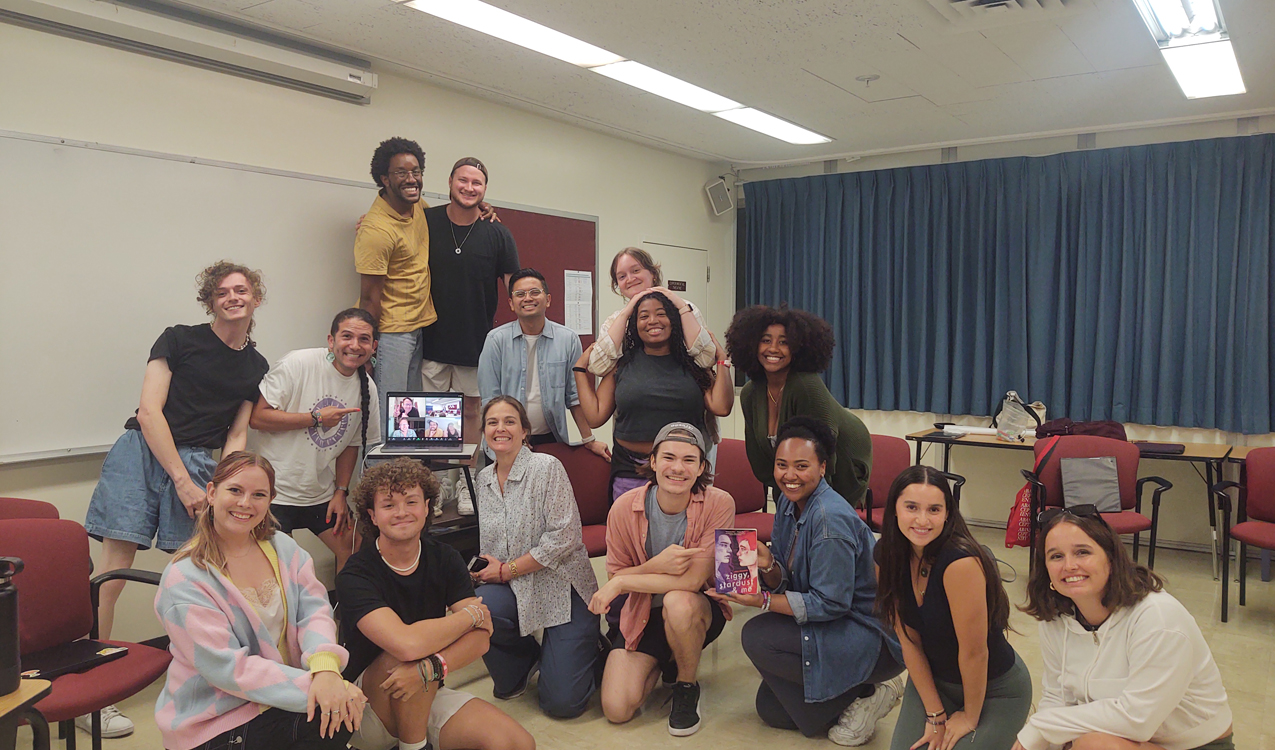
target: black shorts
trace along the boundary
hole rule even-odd
[[[280,529],[290,536],[296,528],[308,529],[316,536],[335,527],[335,515],[331,521],[326,520],[328,506],[326,502],[310,506],[297,506],[273,503],[269,508],[280,525]]]
[[[663,670],[674,664],[674,657],[666,636],[662,614],[662,608],[652,608],[649,618],[635,651],[654,657]],[[707,647],[719,637],[725,626],[726,618],[721,606],[701,593],[708,602],[711,614],[711,620],[705,635],[703,647]],[[625,649],[624,635],[617,628],[612,634],[613,649]]]

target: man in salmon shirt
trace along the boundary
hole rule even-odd
[[[601,688],[603,712],[615,724],[629,721],[646,700],[661,675],[673,685],[668,731],[675,736],[693,735],[700,727],[698,668],[703,649],[719,636],[730,613],[728,605],[715,603],[703,593],[713,580],[715,530],[734,525],[735,505],[729,493],[708,485],[711,481],[705,437],[691,424],[676,422],[665,426],[656,436],[648,465],[640,470],[653,481],[622,494],[613,505],[607,521],[607,569],[610,579],[593,597],[589,608],[596,613],[606,613],[617,596],[627,595],[620,612],[618,633],[613,629],[613,647],[607,659]]]

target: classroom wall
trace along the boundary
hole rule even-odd
[[[445,193],[449,166],[461,156],[478,155],[492,169],[488,199],[599,217],[599,268],[604,274],[614,251],[650,239],[706,249],[716,279],[733,280],[734,216],[713,217],[701,186],[722,167],[664,152],[392,74],[382,73],[372,105],[358,106],[118,50],[0,23],[0,68],[14,73],[0,78],[0,130],[39,134],[370,182],[367,164],[378,141],[395,134],[417,139],[427,153],[424,191]],[[0,496],[32,497],[55,503],[64,517],[82,522],[103,458],[99,456],[0,467]],[[116,634],[122,638],[147,638],[161,633],[152,613],[153,589],[130,584],[120,604]],[[713,296],[705,312],[712,329],[723,331],[733,310],[733,285]],[[597,279],[599,320],[620,306],[607,281]],[[139,554],[137,566],[160,570],[168,557],[154,550]],[[67,207],[93,196],[77,194],[74,174],[65,178]],[[331,575],[330,555],[317,554],[321,575]],[[58,336],[57,331],[40,331],[38,314],[28,323],[36,335]],[[203,319],[192,295],[190,322]],[[84,377],[92,379],[92,363],[85,363]],[[175,321],[155,321],[156,332]],[[252,264],[227,247],[226,255]],[[141,288],[120,293],[145,294]],[[315,539],[309,548],[323,549]]]

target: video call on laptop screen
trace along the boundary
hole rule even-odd
[[[461,394],[404,393],[392,392],[387,395],[387,434],[389,443],[419,445],[461,445],[463,441],[462,423],[463,419],[463,398]]]

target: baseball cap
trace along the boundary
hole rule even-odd
[[[689,423],[683,422],[674,422],[666,425],[658,432],[653,444],[653,452],[664,440],[670,440],[692,444],[700,448],[703,456],[707,457],[708,453],[707,443],[700,429]]]

